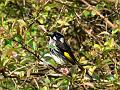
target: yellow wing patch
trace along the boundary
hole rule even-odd
[[[64,52],[64,56],[70,60],[72,60],[72,57],[68,54],[70,53]]]

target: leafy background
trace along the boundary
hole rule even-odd
[[[88,89],[102,89],[100,90],[108,89],[113,90],[120,89],[120,45],[120,9],[119,0],[59,0],[0,0],[0,60],[0,89],[3,90],[65,90],[69,88],[67,87],[77,90],[83,89],[87,90]],[[81,77],[84,73],[80,73],[74,66],[71,70],[71,76],[62,74],[56,71],[58,70],[52,66],[58,67],[57,66],[53,59],[45,55],[49,53],[49,47],[47,43],[49,39],[46,35],[47,32],[60,31],[65,37],[67,41],[71,46],[75,56],[81,64],[86,65],[85,68],[90,71],[96,81],[90,81],[85,79]],[[72,85],[69,84],[72,83]]]

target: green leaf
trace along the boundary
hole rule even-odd
[[[33,26],[30,31],[31,31],[33,37],[34,36],[37,34],[37,30],[38,30],[36,26]]]
[[[45,9],[46,11],[50,11],[51,9],[51,7],[50,6],[46,6]]]
[[[94,46],[93,47],[99,50],[101,50],[101,46],[98,44],[94,44]]]
[[[8,58],[4,58],[3,62],[3,66],[7,66],[6,65],[9,61],[9,59]]]
[[[4,39],[5,44],[4,42],[5,45],[9,45],[12,46],[12,40],[10,39]]]
[[[86,10],[85,11],[84,9],[83,14],[86,18],[90,16],[91,14],[91,12]]]
[[[62,81],[61,79],[57,84],[57,85],[66,90],[68,86],[69,80],[64,78],[64,80],[62,77]]]
[[[24,20],[20,19],[18,20],[17,20],[21,27],[22,25],[22,27],[25,26],[26,26],[26,22]]]
[[[11,0],[5,0],[5,5],[4,3],[5,7],[9,2]]]
[[[37,45],[35,41],[32,39],[31,39],[27,42],[27,46],[28,45],[34,50],[36,50],[37,49]]]
[[[93,16],[97,15],[96,11],[92,10],[91,15]]]
[[[56,64],[55,60],[51,59],[50,58],[49,56],[47,59],[45,57],[45,61],[46,59],[48,63],[53,66],[57,67],[58,64]]]
[[[112,48],[115,44],[114,38],[112,38],[110,39],[104,43],[104,45],[109,47]]]
[[[45,87],[40,88],[40,90],[49,90],[47,86],[43,86]]]
[[[39,21],[42,25],[45,21],[45,19],[44,18],[40,18]]]
[[[49,11],[53,8],[57,7],[57,4],[55,3],[53,3],[48,5],[45,7],[46,12],[47,11]]]
[[[103,9],[106,5],[106,3],[104,2],[100,2],[102,3],[97,4],[95,8],[98,10],[99,10]]]
[[[48,12],[43,12],[42,15],[43,18],[49,17],[47,16],[49,15]]]
[[[44,81],[45,81],[46,84],[49,84],[50,82],[49,78],[47,76]]]
[[[33,38],[29,39],[27,42],[26,40],[26,44],[28,44],[32,42]]]
[[[67,21],[63,20],[58,20],[57,23],[63,25],[67,25],[65,26],[69,25]]]
[[[21,42],[22,40],[22,36],[17,34],[16,33],[13,37],[17,42]]]
[[[120,32],[120,28],[116,28],[118,29],[113,29],[112,31],[112,35],[117,34],[115,33]]]
[[[112,76],[107,77],[108,80],[112,81],[116,80],[114,78],[114,76],[110,75]]]
[[[35,51],[37,49],[37,45],[36,42],[33,41],[32,47]]]
[[[118,24],[120,27],[120,20],[117,20],[115,21],[117,25]]]

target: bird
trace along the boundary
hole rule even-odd
[[[70,44],[69,46],[64,37],[60,32],[56,31],[54,32],[53,32],[50,34],[47,35],[50,36],[49,42],[50,50],[51,55],[55,61],[57,63],[61,65],[67,65],[65,64],[69,63],[73,65],[78,65],[78,67],[82,70],[80,71],[84,71],[85,70],[83,66],[81,65],[80,64],[75,57],[71,49]],[[87,75],[91,77],[91,76],[87,71],[86,73]]]

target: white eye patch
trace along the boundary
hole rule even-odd
[[[63,44],[64,42],[64,38],[60,38],[60,40]]]
[[[58,39],[54,36],[53,39],[56,40]]]

